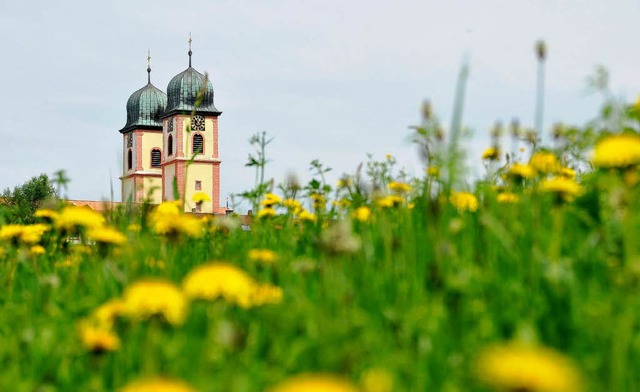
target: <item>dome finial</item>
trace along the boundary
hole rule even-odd
[[[191,62],[192,50],[191,45],[192,47],[192,42],[191,31],[189,34],[189,41],[188,39],[189,47],[189,53],[188,51],[189,59],[189,67],[193,66],[192,65]]]
[[[150,50],[148,50],[148,54],[147,58],[148,64],[147,70],[148,76],[148,82],[150,85],[150,75],[151,71],[150,62],[151,58],[150,54]]]

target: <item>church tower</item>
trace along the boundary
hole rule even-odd
[[[146,200],[152,203],[160,203],[162,199],[162,156],[163,136],[161,116],[164,114],[167,103],[167,95],[151,84],[150,77],[151,70],[149,53],[147,70],[148,76],[148,81],[147,85],[134,92],[127,101],[127,121],[124,127],[119,131],[123,136],[123,174],[120,178],[122,182],[122,202],[140,203]]]
[[[162,195],[162,200],[184,200],[185,212],[225,213],[226,209],[220,206],[220,161],[218,151],[218,118],[221,114],[214,105],[214,95],[213,86],[209,78],[192,68],[191,37],[189,43],[189,67],[171,79],[167,88],[167,105],[162,117]],[[209,196],[210,200],[197,204],[192,201],[192,196],[200,191]]]

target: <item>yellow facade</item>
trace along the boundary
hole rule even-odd
[[[192,199],[193,195],[198,192],[203,192],[209,195],[212,199],[202,203],[200,212],[207,213],[213,213],[213,184],[213,166],[207,163],[202,163],[194,162],[186,169],[185,194],[185,211],[188,212],[193,210],[196,206]],[[201,181],[201,190],[196,190],[195,187],[196,181]]]

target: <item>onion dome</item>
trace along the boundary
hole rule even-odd
[[[173,77],[169,83],[167,88],[168,100],[165,116],[171,115],[176,112],[190,112],[194,110],[199,113],[208,113],[216,115],[222,114],[214,107],[214,95],[213,86],[210,80],[204,75],[195,70],[191,65],[191,59],[192,51],[189,49],[189,67],[184,71]],[[202,91],[202,99],[197,104],[199,91]]]
[[[147,69],[148,75],[148,84],[135,92],[131,95],[127,102],[127,121],[124,128],[119,131],[123,133],[136,128],[162,128],[161,116],[164,114],[167,103],[167,95],[162,91],[155,87],[150,81],[150,75],[151,69],[149,65]]]

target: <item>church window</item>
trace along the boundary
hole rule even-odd
[[[202,188],[202,186],[201,181],[195,181],[195,190],[201,190]]]
[[[151,152],[151,167],[156,168],[162,167],[161,166],[161,151],[158,149],[153,149]]]
[[[128,170],[131,170],[133,165],[132,164],[133,162],[132,151],[130,148],[128,151],[127,162],[127,166]]]
[[[173,139],[172,135],[169,135],[168,138],[168,155],[173,155]]]
[[[194,134],[193,139],[192,152],[195,154],[204,152],[203,137],[203,136],[199,134]]]

